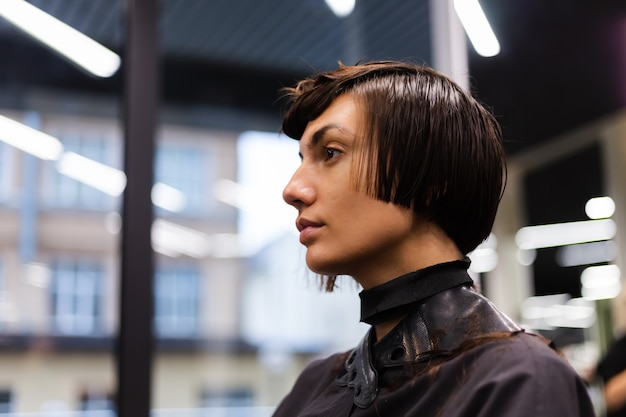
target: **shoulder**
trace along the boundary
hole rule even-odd
[[[338,371],[343,365],[348,354],[348,352],[334,354],[325,358],[318,359],[313,361],[301,372],[291,390],[283,399],[276,410],[273,416],[287,416],[291,417],[296,415],[323,392],[328,390],[329,386],[335,386],[334,382]]]
[[[318,383],[322,381],[334,380],[338,372],[342,367],[349,353],[350,352],[343,352],[341,353],[336,353],[326,357],[314,360],[306,366],[299,376],[294,387],[298,387],[299,384],[304,384],[310,388],[312,383]]]
[[[492,377],[498,380],[511,379],[521,384],[525,382],[543,390],[550,390],[550,387],[543,387],[544,384],[553,386],[557,379],[576,381],[577,374],[567,361],[551,344],[547,339],[537,335],[525,333],[520,334],[483,344],[471,350],[466,354],[471,357],[472,369],[476,377],[485,378],[488,382]],[[553,382],[549,384],[546,383],[549,378]]]
[[[477,353],[482,354],[488,354],[510,363],[523,362],[527,364],[549,364],[552,366],[563,367],[569,371],[571,368],[564,357],[560,354],[549,340],[537,334],[520,332],[510,337],[501,339],[478,347]]]
[[[442,367],[442,373],[451,371],[457,374],[461,368],[465,379],[455,397],[464,410],[481,410],[475,415],[486,416],[552,416],[556,415],[581,416],[594,416],[586,387],[574,370],[567,362],[549,343],[546,339],[536,335],[520,333],[513,336],[485,343],[474,348],[449,362],[450,369],[446,370],[447,366]]]

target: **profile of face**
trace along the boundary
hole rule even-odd
[[[376,199],[354,185],[352,167],[360,156],[358,152],[360,141],[366,140],[360,135],[363,114],[353,96],[348,92],[336,98],[320,116],[308,123],[300,141],[301,164],[283,191],[283,199],[298,210],[296,225],[299,232],[300,243],[306,247],[306,263],[311,270],[322,275],[351,275],[365,288],[375,285],[375,281],[398,265],[402,265],[408,253],[413,250],[412,243],[415,237],[416,216],[412,210]]]

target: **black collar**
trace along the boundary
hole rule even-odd
[[[361,299],[361,321],[373,325],[378,324],[387,320],[405,315],[412,311],[418,303],[438,293],[457,286],[472,283],[472,279],[466,272],[470,264],[469,257],[462,260],[443,263],[412,272],[370,289],[361,291],[359,295]]]

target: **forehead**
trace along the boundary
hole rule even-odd
[[[343,94],[335,99],[327,109],[315,119],[310,121],[307,125],[300,140],[302,147],[315,146],[322,138],[331,133],[341,133],[356,137],[361,125],[361,111],[357,104],[355,99],[349,94]]]

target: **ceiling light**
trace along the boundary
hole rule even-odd
[[[355,7],[355,0],[324,0],[328,6],[333,12],[337,17],[345,17],[351,14]]]
[[[559,266],[566,267],[595,264],[614,260],[618,254],[618,245],[612,240],[605,241],[586,243],[575,245],[569,245],[559,248],[556,254],[556,261]]]
[[[118,55],[71,27],[27,2],[23,0],[1,0],[0,5],[0,15],[23,31],[92,74],[104,78],[112,76],[118,69],[120,65],[120,59]]]
[[[155,251],[173,257],[181,255],[190,256],[196,258],[202,258],[209,256],[220,258],[227,258],[247,256],[251,254],[244,252],[238,235],[229,233],[225,233],[209,235],[194,229],[186,227],[160,219],[154,221],[152,228],[152,244]]]
[[[63,151],[63,146],[59,140],[51,136],[32,128],[8,118],[0,115],[0,140],[23,151],[45,160],[57,160]]]
[[[604,196],[606,197],[599,197],[593,198],[587,201],[585,205],[585,212],[590,219],[596,219],[609,218],[614,214],[615,210],[615,204],[612,198]]]
[[[479,55],[486,57],[491,57],[497,55],[500,51],[500,45],[480,5],[477,0],[454,0],[454,8],[474,48]]]
[[[498,263],[497,244],[497,238],[491,233],[488,238],[468,255],[471,260],[470,269],[472,272],[479,273],[489,272],[495,269]]]
[[[57,163],[57,169],[60,173],[91,186],[112,196],[119,196],[123,191],[126,185],[126,176],[122,171],[72,152],[65,152],[61,157]]]
[[[121,195],[126,186],[127,180],[124,172],[81,155],[71,152],[64,152],[57,162],[57,169],[60,173],[97,189],[105,193],[115,197]],[[186,207],[186,199],[184,194],[180,190],[162,183],[156,183],[152,189],[151,197],[153,204],[163,209],[173,212],[180,212]]]
[[[152,244],[156,252],[190,256],[196,258],[202,258],[209,255],[213,249],[211,240],[209,236],[199,231],[160,219],[156,219],[152,226]]]
[[[163,183],[157,183],[153,186],[151,194],[152,202],[157,206],[171,212],[182,212],[186,206],[186,198],[183,192],[175,188]]]
[[[621,289],[620,276],[620,271],[618,265],[603,265],[586,268],[581,274],[582,294],[584,298],[596,300],[601,299],[608,299],[616,297],[619,293]]]
[[[516,233],[515,240],[519,248],[524,249],[534,249],[577,244],[598,241],[609,240],[616,236],[616,225],[614,221],[610,219],[604,219],[602,220],[594,220],[533,226],[523,227]]]

